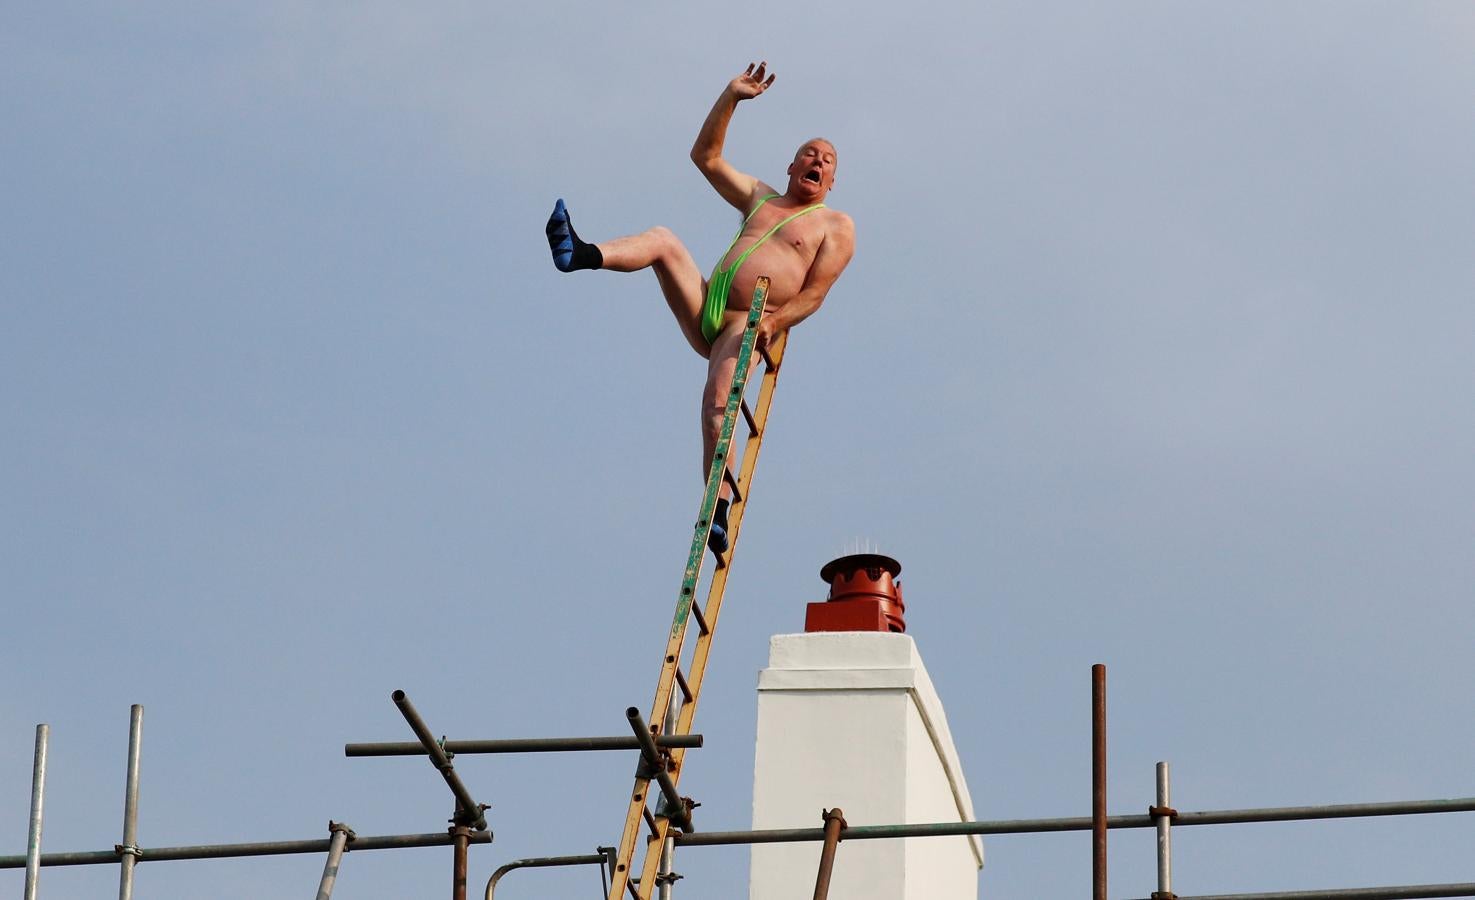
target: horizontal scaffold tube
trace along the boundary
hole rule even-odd
[[[449,754],[486,754],[638,750],[641,744],[633,737],[627,736],[582,737],[448,741],[441,746]],[[352,757],[426,755],[426,749],[418,742],[375,742],[353,743],[345,745],[345,756]],[[703,746],[703,736],[698,734],[684,735],[663,735],[655,738],[657,747],[699,748]]]
[[[484,896],[485,900],[493,900],[495,889],[498,883],[507,873],[522,868],[571,866],[596,864],[603,865],[608,863],[609,857],[603,853],[598,854],[570,856],[529,858],[515,860],[498,868],[490,878],[485,888]]]
[[[1475,811],[1475,797],[1440,800],[1413,801],[1179,812],[1173,820],[1173,825],[1213,825]],[[913,837],[1089,831],[1092,827],[1092,817],[1078,817],[908,824],[900,825],[852,825],[843,832],[845,841]],[[823,828],[797,828],[750,831],[708,832],[677,835],[678,846],[698,846],[823,841]],[[1111,816],[1107,817],[1107,828],[1153,828],[1157,820],[1148,814]]]
[[[142,862],[170,860],[230,858],[275,855],[325,853],[330,849],[331,838],[310,840],[165,847],[140,849],[138,859]],[[448,832],[378,836],[357,836],[348,843],[347,851],[400,849],[451,845],[453,838]],[[115,850],[42,853],[40,866],[57,866],[115,864],[119,863],[119,852]],[[0,856],[0,869],[23,868],[26,864],[26,856]],[[481,832],[470,835],[471,843],[480,844],[491,843],[491,832]]]
[[[1435,884],[1343,889],[1315,890],[1263,893],[1247,893],[1220,895],[1181,896],[1177,900],[1422,900],[1430,898],[1475,897],[1475,883],[1458,884]]]

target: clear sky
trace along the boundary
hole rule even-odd
[[[145,704],[140,842],[146,846],[325,837],[330,817],[369,835],[443,830],[451,796],[423,760],[343,758],[344,742],[410,738],[388,695],[404,688],[437,732],[457,739],[623,733],[625,706],[648,707],[699,496],[697,406],[704,366],[683,342],[650,277],[553,271],[541,226],[560,195],[590,239],[668,224],[710,265],[737,223],[686,157],[714,96],[750,59],[767,58],[779,79],[736,115],[727,154],[739,168],[775,182],[799,142],[823,134],[840,150],[833,204],[855,218],[858,253],[821,312],[794,332],[698,724],[707,739],[682,781],[706,830],[749,826],[755,686],[771,634],[800,630],[805,603],[824,596],[817,569],[859,537],[902,560],[910,626],[944,700],[980,818],[1086,815],[1090,805],[1089,666],[1109,665],[1112,812],[1144,812],[1158,759],[1172,761],[1179,809],[1473,796],[1475,525],[1475,6],[1464,2],[752,3],[73,3],[10,3],[0,37],[0,565],[6,597],[0,671],[0,854],[24,853],[34,725],[52,725],[45,850],[103,850],[119,842],[129,703]],[[1468,880],[1473,816],[1180,830],[1175,864],[1179,894]],[[489,813],[497,841],[472,853],[473,892],[505,860],[588,851],[616,840],[634,757],[461,758],[459,770]],[[321,857],[142,865],[138,893],[155,899],[309,895]],[[984,897],[1081,897],[1091,877],[1088,836],[990,838]],[[337,896],[385,900],[448,890],[449,850],[349,854]],[[746,898],[747,852],[695,847],[679,857],[687,897]],[[1144,897],[1154,888],[1151,836],[1113,833],[1112,897]],[[594,870],[509,877],[499,896],[597,896]],[[106,897],[117,868],[45,869],[43,898]],[[0,895],[19,896],[22,872],[0,872]]]

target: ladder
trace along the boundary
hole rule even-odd
[[[634,707],[627,712],[644,748],[631,794],[622,835],[612,867],[609,900],[620,900],[626,891],[639,900],[650,900],[655,889],[662,851],[674,825],[690,831],[690,801],[682,798],[674,808],[670,800],[683,769],[684,747],[658,748],[648,738],[654,735],[690,735],[754,472],[788,335],[780,334],[762,356],[766,364],[756,405],[751,410],[743,397],[755,348],[756,330],[766,304],[769,278],[758,277],[717,442],[683,578],[647,729]],[[731,489],[728,525],[728,549],[717,557],[705,602],[698,607],[695,600],[717,498],[724,481]],[[736,477],[729,466],[734,430],[740,414],[749,429]],[[681,669],[687,627],[693,619],[699,629],[688,672]],[[637,879],[631,875],[642,824],[649,828],[645,859]],[[654,799],[650,796],[653,779],[658,784]],[[659,801],[652,811],[651,799]]]

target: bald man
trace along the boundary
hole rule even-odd
[[[784,192],[736,169],[722,155],[727,129],[739,102],[761,96],[776,80],[763,63],[749,67],[727,85],[704,120],[690,157],[720,196],[744,215],[741,229],[708,278],[704,278],[690,252],[669,229],[659,226],[640,233],[595,244],[579,240],[562,199],[557,202],[546,229],[555,265],[559,270],[602,269],[627,273],[652,268],[668,304],[690,346],[709,362],[701,408],[704,479],[710,469],[757,276],[770,278],[766,308],[756,336],[757,346],[765,350],[778,336],[816,312],[854,253],[854,227],[850,217],[823,204],[834,184],[837,158],[835,147],[824,138],[811,139],[800,146],[788,167]],[[728,488],[724,482],[708,544],[719,554],[727,549]]]

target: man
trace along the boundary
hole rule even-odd
[[[743,226],[707,281],[689,252],[669,229],[656,227],[642,233],[595,244],[579,240],[562,199],[557,202],[546,229],[555,264],[562,271],[602,268],[625,273],[652,268],[667,302],[691,347],[710,362],[702,403],[703,478],[709,471],[757,277],[765,274],[770,280],[767,304],[755,338],[760,349],[816,311],[852,256],[854,239],[852,219],[822,204],[835,182],[836,150],[826,139],[812,139],[800,147],[787,170],[788,184],[782,193],[734,168],[722,155],[727,129],[738,102],[762,95],[776,80],[762,61],[731,81],[706,116],[690,156],[720,196],[744,215]],[[727,550],[727,488],[725,484],[715,513],[710,546],[718,554]]]

